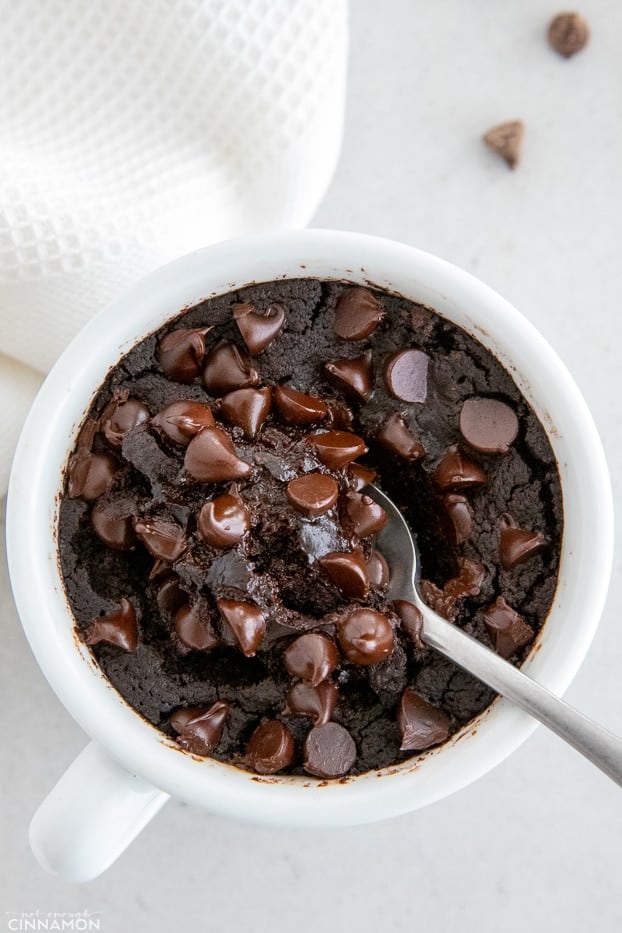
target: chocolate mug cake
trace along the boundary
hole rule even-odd
[[[390,569],[374,542],[387,517],[364,489],[373,481],[402,509],[419,543],[423,597],[435,610],[519,665],[545,618],[555,593],[562,529],[561,487],[556,462],[542,425],[498,360],[470,335],[429,308],[374,288],[303,278],[254,285],[199,303],[138,343],[109,373],[92,403],[67,466],[58,537],[61,568],[78,631],[112,684],[133,708],[192,754],[211,756],[261,774],[304,773],[325,779],[379,769],[444,741],[493,701],[493,691],[421,643],[421,617],[413,605],[385,598]]]

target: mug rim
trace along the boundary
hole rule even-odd
[[[150,274],[92,319],[65,350],[43,384],[23,427],[11,472],[7,509],[7,548],[10,578],[22,625],[43,673],[76,722],[120,764],[176,797],[212,810],[261,821],[305,825],[336,825],[378,819],[418,808],[468,785],[512,753],[535,729],[536,722],[501,697],[442,746],[400,764],[335,782],[289,776],[260,777],[231,765],[189,755],[130,707],[103,674],[87,647],[77,639],[58,564],[55,532],[62,478],[77,430],[108,370],[138,341],[196,302],[253,282],[287,278],[343,279],[397,292],[425,304],[461,326],[493,351],[537,412],[555,452],[562,479],[565,525],[556,597],[524,667],[552,691],[563,693],[581,664],[598,625],[607,590],[613,553],[612,496],[606,461],[598,433],[583,397],[563,363],[541,334],[512,305],[474,276],[431,254],[391,240],[340,231],[304,230],[265,234],[226,241],[183,256]],[[586,552],[566,529],[575,511],[591,531],[591,548]],[[582,626],[562,616],[573,595],[583,592]],[[566,516],[566,498],[570,488],[573,513]],[[566,640],[559,645],[558,630],[564,622]],[[558,654],[551,660],[551,640]]]

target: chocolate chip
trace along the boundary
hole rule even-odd
[[[381,530],[387,522],[387,515],[384,509],[369,496],[359,493],[350,493],[348,497],[346,512],[352,523],[354,533],[360,538],[364,538]]]
[[[68,468],[68,494],[70,498],[81,497],[90,501],[97,499],[112,489],[115,478],[116,464],[112,456],[106,453],[98,454],[91,453],[84,448],[79,448],[70,458]]]
[[[216,603],[219,610],[235,637],[241,650],[246,657],[254,657],[264,637],[266,626],[265,618],[259,607],[251,603],[227,599],[218,599]]]
[[[527,561],[548,546],[549,542],[542,533],[520,528],[506,521],[501,528],[500,537],[499,556],[502,567],[506,570],[511,570],[516,566]]]
[[[289,482],[286,491],[288,500],[296,510],[308,517],[314,517],[324,513],[334,506],[338,497],[338,487],[336,481],[331,477],[317,472],[313,472],[293,479]]]
[[[370,396],[373,386],[373,372],[372,353],[368,350],[361,356],[349,359],[339,359],[325,364],[324,368],[330,380],[349,395],[362,401],[366,401]]]
[[[177,742],[183,748],[195,754],[204,756],[209,754],[218,744],[221,738],[225,722],[230,710],[230,705],[225,701],[217,700],[211,707],[196,706],[181,708],[174,711],[170,717],[170,723],[173,729],[178,733]]]
[[[213,483],[231,481],[249,476],[252,472],[253,467],[238,457],[231,439],[223,429],[216,427],[204,429],[191,441],[186,451],[184,462],[185,469],[196,481]]]
[[[507,452],[517,436],[519,427],[517,415],[511,407],[502,401],[490,398],[469,398],[463,404],[460,416],[460,430],[464,438],[471,447],[480,452],[491,454],[502,454]]]
[[[459,598],[479,595],[484,580],[486,576],[486,570],[483,565],[475,561],[462,557],[457,557],[458,574],[446,582],[443,587],[443,592],[450,597]]]
[[[363,287],[352,287],[343,292],[336,305],[333,327],[335,334],[343,339],[352,341],[364,339],[374,332],[385,314],[380,302],[369,290]]]
[[[331,431],[323,433],[308,435],[303,439],[314,446],[320,460],[330,469],[335,470],[348,465],[351,461],[366,453],[368,449],[363,439],[353,433],[341,431]]]
[[[162,566],[167,568],[167,577],[162,581],[157,590],[156,597],[156,601],[158,608],[163,615],[174,614],[187,600],[187,595],[181,587],[179,578],[175,574],[171,573],[169,564],[165,562],[160,562]]]
[[[465,456],[456,446],[450,448],[433,473],[432,478],[435,484],[442,490],[458,490],[481,485],[487,483],[487,475],[481,466]]]
[[[114,397],[103,413],[101,419],[101,428],[102,432],[110,444],[116,447],[121,447],[125,435],[136,426],[147,421],[150,416],[148,409],[137,399],[129,398],[127,392],[123,392]]]
[[[134,530],[150,554],[155,558],[171,562],[179,558],[188,545],[183,530],[176,522],[159,518],[136,518],[134,522]]]
[[[137,649],[138,643],[138,628],[136,612],[131,602],[125,598],[121,598],[119,610],[94,619],[83,633],[83,640],[88,645],[93,645],[104,642],[115,646],[133,654]]]
[[[338,629],[339,642],[346,659],[352,663],[365,666],[379,663],[389,656],[394,648],[394,633],[389,619],[381,613],[367,608],[360,608],[350,612],[339,622]]]
[[[450,520],[449,529],[449,535],[451,544],[457,546],[465,542],[469,537],[472,531],[473,525],[473,511],[471,506],[467,499],[463,496],[455,493],[449,493],[443,496],[443,504],[447,515]]]
[[[409,429],[401,415],[394,413],[387,420],[385,424],[376,436],[377,442],[395,454],[411,462],[421,459],[425,454],[425,450],[419,441]]]
[[[287,708],[286,712],[295,715],[309,716],[315,726],[322,726],[330,720],[336,706],[338,695],[338,687],[330,681],[324,681],[314,687],[302,682],[294,684],[289,691],[286,698]]]
[[[426,402],[429,360],[428,355],[419,349],[406,349],[394,353],[387,361],[384,372],[384,379],[387,389],[395,398],[412,403],[421,403]]]
[[[590,32],[588,22],[578,12],[562,12],[555,16],[550,23],[548,29],[548,39],[550,47],[564,57],[569,58],[584,48],[589,40]]]
[[[347,597],[354,599],[364,599],[369,590],[370,584],[368,569],[363,553],[359,547],[350,552],[331,552],[320,558],[318,562],[330,579],[341,591]]]
[[[354,423],[354,415],[352,410],[342,399],[334,398],[327,402],[329,410],[329,417],[332,421],[333,426],[338,429],[347,431],[351,430]]]
[[[379,589],[383,589],[388,585],[390,577],[389,567],[383,555],[378,551],[374,549],[367,563],[368,574],[371,586]]]
[[[355,463],[351,463],[348,468],[348,472],[350,476],[354,481],[354,491],[360,491],[373,482],[377,474],[375,470],[361,464]]]
[[[454,621],[458,614],[459,608],[457,597],[447,594],[435,584],[428,580],[420,579],[420,592],[423,599],[426,604],[437,613],[448,621]]]
[[[400,619],[402,628],[409,638],[418,649],[423,649],[425,646],[422,640],[423,624],[423,615],[420,609],[410,601],[402,600],[396,600],[391,604]]]
[[[288,728],[278,720],[270,720],[258,726],[253,733],[247,745],[245,758],[246,764],[259,774],[272,774],[280,771],[292,763],[295,753],[295,745],[294,740]]]
[[[433,706],[420,696],[411,688],[406,688],[403,692],[398,710],[397,720],[402,736],[401,751],[421,751],[443,742],[448,738],[451,724],[448,716],[441,710]]]
[[[356,759],[356,745],[350,733],[342,726],[336,723],[330,722],[323,725],[314,727],[307,736],[304,747],[304,770],[317,777],[326,779],[344,776],[350,770]]]
[[[250,528],[250,515],[240,497],[226,493],[219,496],[205,503],[201,509],[198,517],[197,528],[200,537],[210,545],[217,548],[229,548],[239,543]]]
[[[310,424],[324,419],[328,413],[328,405],[321,399],[285,386],[275,386],[273,392],[275,404],[282,418],[290,424],[301,425]]]
[[[483,140],[489,148],[503,159],[511,169],[515,169],[520,159],[522,143],[524,134],[524,125],[521,119],[500,124],[493,127],[484,134]]]
[[[532,642],[534,637],[534,632],[521,615],[508,605],[503,597],[498,597],[495,602],[487,607],[484,612],[484,621],[486,629],[496,651],[503,657],[508,659],[520,648]]]
[[[205,359],[202,372],[202,381],[207,391],[214,396],[222,396],[234,390],[256,385],[259,381],[259,373],[253,368],[248,354],[230,342],[224,341],[219,343],[210,350]]]
[[[172,331],[161,340],[158,347],[158,358],[161,369],[170,378],[178,382],[190,383],[199,375],[205,352],[205,335],[211,328],[206,327],[202,328],[182,328]]]
[[[233,315],[241,335],[250,353],[254,355],[265,349],[279,334],[285,321],[285,310],[282,305],[272,304],[262,313],[258,312],[252,303],[241,303],[232,305]]]
[[[339,663],[339,656],[336,646],[328,637],[318,633],[309,633],[299,637],[288,646],[283,655],[283,663],[288,673],[292,676],[298,678],[311,686],[316,687],[330,675]]]
[[[242,388],[229,393],[222,398],[220,410],[221,414],[230,424],[240,427],[248,439],[254,439],[272,409],[272,391],[268,388],[255,389],[251,388]]]
[[[206,404],[190,400],[183,400],[174,402],[156,414],[152,419],[151,424],[171,441],[176,444],[187,446],[191,439],[207,427],[212,427],[215,423],[210,407]]]
[[[176,612],[174,622],[176,634],[182,643],[190,649],[208,651],[218,646],[220,642],[212,625],[211,614],[208,604],[203,600],[199,599],[192,605],[186,604],[181,606]]]
[[[136,505],[133,499],[120,499],[111,502],[97,503],[91,513],[91,523],[98,537],[109,547],[116,550],[129,550],[137,543],[133,525],[133,517]]]

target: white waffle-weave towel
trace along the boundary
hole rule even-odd
[[[8,401],[0,427],[0,495],[4,494],[14,443],[41,378],[85,321],[134,281],[162,263],[208,243],[249,232],[307,225],[330,180],[339,154],[343,120],[347,42],[347,0],[98,0],[0,0],[3,41],[2,80],[0,84],[0,398]]]

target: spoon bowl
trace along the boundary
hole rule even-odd
[[[403,515],[390,498],[371,483],[364,491],[385,510],[389,519],[377,537],[377,543],[389,566],[390,576],[387,592],[388,599],[409,601],[418,608],[422,617],[421,640],[438,651],[523,709],[566,741],[622,787],[622,740],[575,709],[454,624],[449,622],[429,607],[422,598],[418,590],[419,562],[415,536],[406,522]]]

